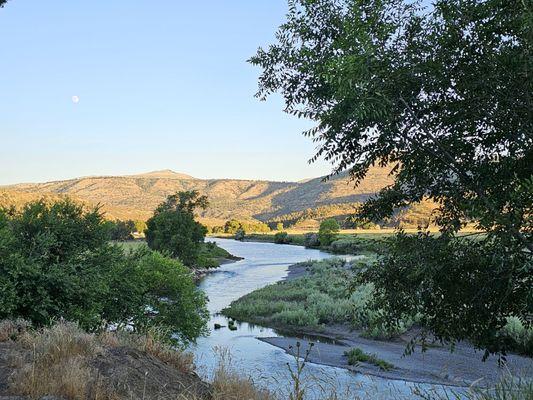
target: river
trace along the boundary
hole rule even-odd
[[[249,377],[259,386],[268,388],[282,395],[286,393],[289,373],[287,363],[294,365],[294,358],[279,348],[259,340],[257,338],[285,336],[273,329],[239,322],[236,332],[225,328],[214,330],[214,324],[228,325],[226,318],[218,314],[233,301],[257,289],[281,280],[287,275],[288,267],[297,262],[330,258],[331,254],[298,246],[251,242],[242,242],[226,239],[215,239],[217,244],[231,253],[244,259],[234,263],[222,265],[219,269],[202,280],[200,287],[207,295],[209,299],[208,307],[211,315],[209,323],[210,333],[207,337],[200,338],[195,346],[191,348],[195,356],[195,362],[201,376],[206,379],[212,378],[221,350],[231,355],[231,364],[241,374]],[[344,399],[364,398],[381,399],[404,399],[413,398],[412,390],[416,387],[426,390],[434,390],[426,385],[414,384],[399,380],[391,380],[354,373],[344,369],[309,363],[304,370],[304,376],[308,386],[308,399],[322,399],[324,390],[334,389]],[[295,343],[299,340],[294,338]]]

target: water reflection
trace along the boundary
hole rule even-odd
[[[233,301],[252,291],[283,279],[287,274],[288,266],[298,262],[330,258],[331,254],[298,246],[282,245],[266,243],[241,242],[225,239],[216,239],[217,244],[231,253],[244,259],[235,263],[223,265],[218,271],[206,277],[200,285],[209,298],[208,308],[211,314],[211,319],[209,323],[210,333],[207,337],[201,338],[192,349],[200,375],[208,379],[212,378],[221,349],[227,349],[232,358],[232,364],[239,372],[252,378],[257,384],[282,393],[286,393],[289,374],[287,363],[294,363],[294,358],[278,348],[257,339],[281,336],[293,338],[295,343],[303,336],[246,323],[236,323],[237,330],[232,331],[227,328],[228,320],[219,313]],[[377,399],[407,399],[412,398],[412,389],[419,385],[356,374],[344,369],[309,363],[304,370],[304,378],[308,383],[309,399],[321,398],[324,388],[335,388],[338,394],[345,394],[339,398],[353,399],[357,397]],[[215,323],[226,327],[214,330]],[[328,340],[313,336],[313,340]],[[427,385],[423,385],[425,390],[433,390]]]

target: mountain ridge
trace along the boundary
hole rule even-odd
[[[39,183],[28,183],[0,186],[0,192],[4,192],[4,203],[6,198],[16,198],[18,193],[23,197],[45,195],[68,195],[90,204],[100,204],[110,218],[145,220],[150,217],[155,207],[169,195],[182,190],[196,190],[208,196],[210,203],[209,209],[199,215],[203,219],[221,221],[233,218],[242,219],[255,219],[266,221],[286,214],[329,205],[359,203],[374,195],[379,190],[393,182],[389,168],[372,167],[367,176],[356,188],[347,174],[336,175],[325,181],[323,176],[298,182],[288,182],[224,178],[220,179],[202,179],[170,170],[161,170],[132,175],[112,176],[97,176],[85,177]]]

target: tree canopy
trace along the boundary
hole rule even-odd
[[[318,236],[321,245],[325,246],[329,246],[335,238],[335,236],[339,233],[340,227],[338,223],[335,219],[331,218],[323,221],[320,225]]]
[[[197,208],[205,209],[208,205],[207,196],[202,196],[196,191],[190,191],[186,192],[180,192],[170,196],[162,203],[156,209],[153,216],[147,222],[147,227],[145,231],[146,239],[149,247],[155,250],[163,252],[180,259],[184,263],[189,266],[194,266],[197,261],[201,244],[204,240],[207,233],[207,228],[195,220],[194,213]]]
[[[434,307],[438,314],[426,322],[438,338],[445,340],[469,339],[491,351],[505,350],[505,340],[495,334],[509,316],[514,315],[526,322],[533,313],[532,282],[533,223],[532,216],[533,182],[532,54],[533,38],[533,2],[520,0],[436,0],[431,8],[423,8],[416,2],[400,0],[290,0],[286,22],[278,30],[275,43],[265,49],[260,48],[250,62],[263,68],[259,83],[258,96],[262,99],[274,92],[280,92],[285,100],[287,112],[316,121],[316,126],[305,133],[320,145],[312,161],[322,157],[334,164],[334,174],[348,169],[357,183],[362,180],[372,165],[392,165],[395,182],[360,208],[359,218],[377,221],[391,216],[396,209],[429,198],[439,205],[434,217],[443,234],[437,238],[417,237],[424,245],[419,249],[429,252],[433,245],[440,249],[429,263],[408,263],[421,274],[396,290],[396,280],[386,280],[387,271],[401,256],[410,256],[395,244],[376,281],[381,283],[381,306],[411,299],[411,312],[419,306]],[[449,260],[454,260],[480,288],[476,290],[472,287],[453,293],[463,274],[455,274],[447,281],[437,280],[438,274],[453,274]],[[468,222],[473,222],[485,235],[472,242],[458,236],[457,232]],[[494,302],[483,304],[474,300],[484,288],[493,288]],[[429,290],[429,281],[432,290],[442,294],[441,300],[418,295]],[[476,309],[487,319],[476,321]],[[394,318],[393,307],[385,307]],[[463,303],[470,311],[463,312]]]

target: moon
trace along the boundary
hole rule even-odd
[[[73,96],[72,97],[72,101],[74,104],[78,104],[80,100],[79,96],[75,95]]]

